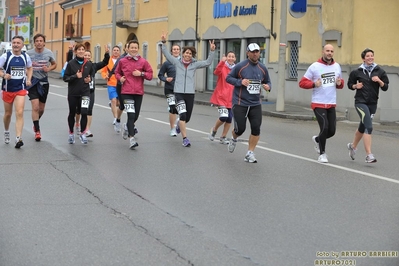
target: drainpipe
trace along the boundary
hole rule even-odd
[[[199,43],[200,39],[200,38],[198,34],[198,10],[199,0],[196,0],[196,18],[195,27],[196,41],[198,41]]]
[[[274,23],[273,25],[274,17],[274,0],[272,0],[271,3],[271,34],[274,39],[275,40],[277,36],[276,32],[273,32],[273,27]]]
[[[65,35],[64,37],[65,31],[65,10],[61,3],[60,6],[63,11],[62,20],[62,60],[61,64],[63,68],[65,62],[64,57],[64,43]]]

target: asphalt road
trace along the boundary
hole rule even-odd
[[[229,153],[226,146],[208,140],[207,135],[217,116],[216,108],[197,104],[188,127],[188,133],[192,146],[188,149],[181,145],[181,136],[170,138],[165,99],[149,95],[144,95],[141,116],[137,123],[139,147],[133,151],[129,149],[129,143],[114,132],[105,88],[97,87],[92,129],[94,136],[86,146],[77,141],[74,145],[68,144],[66,86],[61,80],[53,80],[45,113],[41,120],[42,142],[35,142],[30,115],[30,102],[26,101],[25,123],[23,137],[25,144],[19,151],[12,145],[0,144],[0,266],[31,265],[213,265],[229,266],[254,265],[322,265],[328,261],[345,265],[398,265],[399,236],[399,180],[398,125],[375,125],[373,140],[373,152],[378,160],[377,164],[366,164],[364,150],[360,147],[355,161],[349,158],[346,144],[351,141],[357,123],[338,122],[336,135],[326,143],[330,164],[318,164],[311,137],[319,130],[316,122],[263,117],[261,140],[255,152],[258,164],[244,163],[247,146],[248,130],[243,136],[234,153]],[[373,251],[394,251],[390,253],[373,253]],[[12,123],[11,136],[16,137]]]

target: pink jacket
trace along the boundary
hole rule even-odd
[[[214,91],[211,97],[210,102],[216,105],[220,106],[224,106],[227,108],[231,108],[232,106],[232,97],[234,86],[226,82],[226,78],[230,71],[229,67],[227,66],[226,65],[224,61],[220,61],[215,70],[214,71],[214,75],[218,76],[217,83]]]
[[[122,76],[125,76],[126,80],[122,85],[121,92],[123,94],[131,94],[144,95],[144,79],[148,80],[152,80],[153,76],[153,71],[150,64],[145,59],[138,56],[135,57],[136,59],[128,55],[119,60],[115,72],[116,79],[119,81]],[[144,76],[133,76],[133,70],[139,70],[140,72],[144,72]]]

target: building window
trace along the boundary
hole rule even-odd
[[[52,15],[50,12],[49,17],[49,29],[53,28],[52,27]]]
[[[99,44],[97,44],[94,49],[94,62],[100,62],[101,60],[101,45]]]
[[[143,46],[143,58],[146,59],[147,59],[148,55],[148,43],[144,43]]]
[[[236,58],[236,62],[240,62],[241,61],[240,58],[241,44],[241,40],[239,39],[229,39],[231,40],[227,40],[227,51],[224,51],[224,55],[225,54],[230,51],[233,51],[235,54]]]
[[[38,31],[38,17],[36,17],[35,20],[35,31]]]
[[[97,0],[97,12],[100,12],[101,10],[101,0]]]
[[[55,12],[54,21],[54,28],[58,28],[58,24],[59,14],[58,12]]]
[[[112,0],[108,0],[108,9],[111,9],[112,7]]]
[[[297,79],[298,77],[298,73],[297,69],[299,56],[298,42],[296,41],[290,41],[289,44],[289,52],[288,71],[288,78],[293,79]]]

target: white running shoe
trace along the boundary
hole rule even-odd
[[[75,138],[74,134],[69,134],[68,141],[69,144],[74,144],[75,142]]]
[[[172,137],[176,137],[177,136],[176,129],[174,128],[170,130],[170,136]]]
[[[315,144],[314,148],[317,154],[320,154],[320,148],[319,144],[316,140],[317,136],[313,136],[312,139]]]
[[[87,130],[85,134],[86,134],[86,137],[93,137],[93,135],[91,131],[89,130]]]
[[[356,150],[358,149],[354,149],[352,145],[352,143],[348,143],[347,146],[347,147],[349,151],[349,155],[352,160],[356,159],[355,158]]]
[[[219,143],[221,144],[228,145],[230,143],[226,137],[221,137]]]
[[[125,141],[128,137],[128,131],[126,123],[123,124],[122,135],[122,136]]]
[[[213,126],[210,130],[210,133],[208,135],[209,140],[214,141],[215,136],[217,132],[215,131],[214,130]]]
[[[365,162],[368,163],[373,163],[377,162],[377,160],[374,156],[373,154],[370,154],[366,156]]]
[[[115,120],[114,127],[115,132],[119,134],[121,131],[121,127],[120,122],[116,122]]]
[[[232,138],[228,145],[228,151],[231,153],[233,153],[235,149],[237,142],[237,140],[235,140]]]
[[[75,125],[75,127],[76,135],[80,135],[81,134],[81,130],[80,125]]]
[[[130,149],[132,150],[136,148],[138,146],[139,146],[137,142],[136,142],[134,137],[131,137],[130,140]]]
[[[4,134],[4,140],[5,144],[9,144],[10,142],[10,132],[9,131],[5,131]]]
[[[87,144],[88,142],[87,137],[86,139],[86,134],[82,134],[78,137],[80,137],[80,140],[82,144]]]
[[[255,157],[253,152],[249,152],[249,154],[248,152],[244,159],[245,162],[253,163],[257,163],[257,159]]]
[[[113,123],[114,126],[116,122],[116,118],[114,118]]]
[[[321,163],[328,163],[327,155],[325,153],[321,154],[318,158],[318,162]]]

